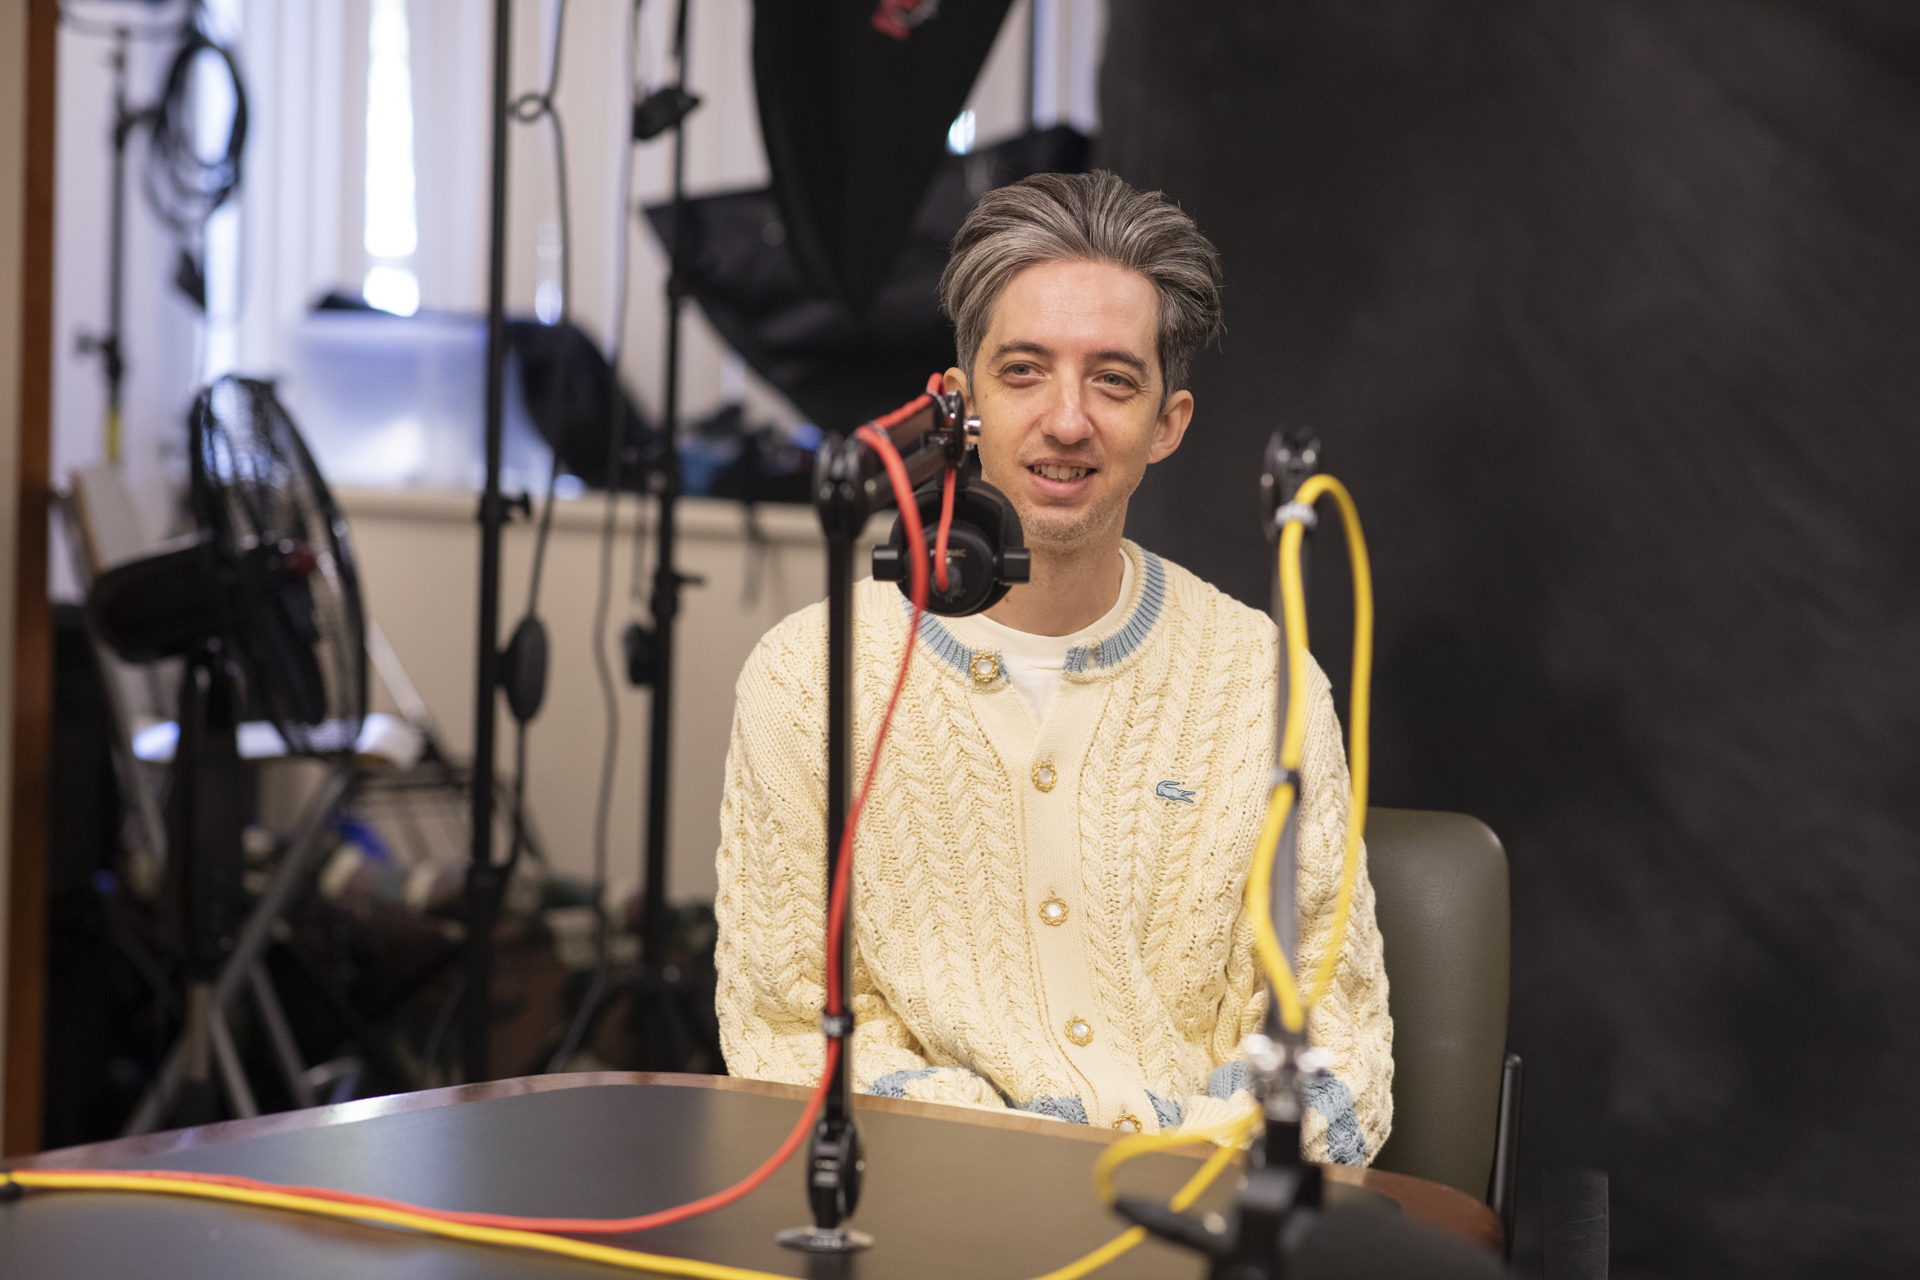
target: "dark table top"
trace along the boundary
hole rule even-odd
[[[797,1120],[807,1089],[703,1076],[598,1073],[535,1077],[369,1100],[57,1151],[14,1163],[19,1167],[184,1169],[341,1188],[444,1208],[546,1216],[617,1217],[666,1207],[728,1187],[763,1161]],[[747,1198],[709,1215],[604,1243],[805,1277],[1002,1277],[1019,1280],[1061,1267],[1125,1229],[1092,1193],[1089,1178],[1096,1148],[1117,1136],[1028,1115],[861,1096],[856,1107],[869,1158],[866,1186],[854,1225],[876,1237],[874,1248],[841,1260],[796,1253],[774,1243],[775,1230],[808,1223],[798,1156]],[[131,1194],[38,1193],[0,1207],[0,1275],[16,1280],[53,1276],[187,1278],[270,1276],[512,1277],[615,1274],[595,1264],[263,1209]],[[1329,1200],[1387,1196],[1406,1214],[1498,1249],[1499,1226],[1488,1208],[1455,1190],[1401,1175],[1329,1166]],[[1145,1155],[1121,1169],[1119,1181],[1128,1193],[1165,1196],[1191,1175],[1202,1152]],[[1150,1240],[1095,1274],[1103,1277],[1200,1276],[1198,1258]],[[1231,1201],[1234,1175],[1227,1171],[1196,1209],[1221,1208]]]

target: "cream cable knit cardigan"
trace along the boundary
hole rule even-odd
[[[929,615],[858,835],[854,868],[854,1079],[863,1092],[999,1108],[1007,1105],[1084,1123],[1150,1130],[1211,1123],[1249,1104],[1239,1042],[1261,1023],[1266,998],[1241,900],[1264,809],[1274,744],[1277,634],[1270,620],[1130,542],[1133,601],[1122,628],[1073,652],[1044,724],[1036,727],[990,654],[972,651]],[[752,653],[738,683],[718,856],[718,1017],[729,1070],[746,1077],[810,1084],[823,1065],[825,606],[815,604],[778,624]],[[1385,1143],[1391,1125],[1392,1029],[1379,933],[1364,859],[1350,927],[1331,989],[1312,1019],[1313,1040],[1332,1052],[1335,1072],[1311,1096],[1305,1138],[1313,1157],[1363,1164]],[[1302,954],[1315,959],[1329,940],[1349,803],[1348,776],[1328,682],[1312,669],[1299,855]],[[856,754],[863,771],[909,626],[898,589],[867,580],[856,587]]]

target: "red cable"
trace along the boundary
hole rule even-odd
[[[821,1112],[841,1053],[841,1040],[828,1037],[822,1073],[798,1123],[778,1149],[751,1174],[729,1188],[686,1204],[644,1215],[617,1219],[547,1218],[434,1209],[401,1201],[327,1188],[278,1184],[230,1175],[164,1170],[48,1170],[44,1172],[105,1174],[214,1184],[253,1191],[298,1195],[337,1203],[409,1213],[464,1225],[510,1230],[581,1235],[627,1234],[653,1229],[721,1208],[754,1191],[794,1154]],[[847,818],[829,909],[825,965],[828,1013],[840,1013],[838,971],[841,948],[835,945],[843,930],[855,833],[861,812],[872,787],[883,745],[906,680],[929,588],[925,533],[904,464],[884,430],[917,412],[928,400],[922,395],[893,413],[857,429],[856,435],[877,452],[889,474],[911,547],[918,547],[919,555],[911,557],[913,618],[900,666],[861,787]],[[940,535],[943,541],[951,511],[953,471],[950,467]]]
[[[945,472],[941,514],[937,528],[934,556],[936,586],[943,592],[949,591],[949,576],[947,559],[949,536],[954,510],[957,474],[958,469],[950,463]]]
[[[901,662],[862,782],[844,826],[839,859],[829,905],[825,967],[828,1014],[839,1014],[840,984],[837,980],[842,948],[837,942],[844,928],[854,842],[858,821],[872,786],[885,739],[904,687],[928,593],[928,574],[925,533],[905,465],[883,429],[889,419],[898,422],[926,400],[922,396],[894,414],[857,429],[856,436],[876,451],[888,472],[907,537],[912,587],[912,618]]]
[[[947,557],[949,532],[953,515],[958,468],[950,463],[945,474],[942,511],[936,533],[935,554],[936,585],[943,593],[949,589]],[[926,391],[927,396],[940,395],[944,376],[937,372],[929,376]]]
[[[230,1175],[164,1170],[47,1170],[43,1172],[138,1177],[215,1184],[253,1191],[297,1195],[360,1207],[391,1210],[471,1226],[509,1230],[580,1235],[628,1234],[654,1229],[727,1206],[758,1188],[791,1156],[811,1130],[823,1106],[840,1051],[839,1041],[828,1039],[824,1070],[800,1119],[781,1146],[757,1170],[729,1188],[686,1204],[644,1215],[618,1219],[546,1218],[434,1209],[401,1201],[320,1187],[278,1184]]]

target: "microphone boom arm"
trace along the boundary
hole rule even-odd
[[[826,837],[825,875],[829,903],[838,870],[854,779],[852,689],[854,548],[872,516],[898,504],[880,457],[852,432],[830,436],[820,449],[815,468],[814,501],[827,545],[828,687]],[[806,1187],[815,1225],[778,1232],[780,1244],[813,1252],[843,1253],[868,1247],[872,1238],[847,1226],[858,1204],[865,1165],[853,1108],[851,983],[853,906],[849,900],[840,938],[827,941],[842,948],[833,979],[840,991],[829,994],[828,1005],[844,1012],[821,1017],[823,1034],[839,1044],[823,1108],[808,1149]],[[978,438],[979,421],[967,417],[961,394],[939,392],[932,383],[926,393],[870,425],[887,432],[915,490],[954,468],[963,479],[967,451]]]

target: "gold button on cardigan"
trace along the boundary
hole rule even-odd
[[[1179,568],[1129,543],[1131,600],[1122,625],[1072,650],[1043,724],[1035,725],[995,660],[966,643],[965,620],[923,619],[913,666],[858,835],[854,864],[853,1077],[862,1091],[1032,1112],[1108,1127],[1123,1120],[1147,1131],[1211,1123],[1250,1106],[1239,1043],[1261,1024],[1266,998],[1241,904],[1273,759],[1277,642],[1271,622]],[[741,673],[721,815],[717,1012],[729,1071],[747,1077],[811,1084],[822,1066],[825,746],[825,611],[819,604],[791,616],[765,636]],[[1392,1031],[1373,897],[1364,869],[1332,987],[1312,1022],[1313,1039],[1331,1052],[1334,1079],[1310,1101],[1305,1133],[1309,1155],[1364,1163],[1384,1144],[1391,1126]],[[1350,797],[1340,731],[1325,676],[1311,669],[1299,856],[1302,953],[1314,960],[1329,938]],[[855,589],[855,754],[863,770],[908,630],[909,612],[895,586],[865,581]],[[1090,1042],[1069,1044],[1068,1022],[1083,1024]],[[1037,787],[1042,762],[1052,787]]]

